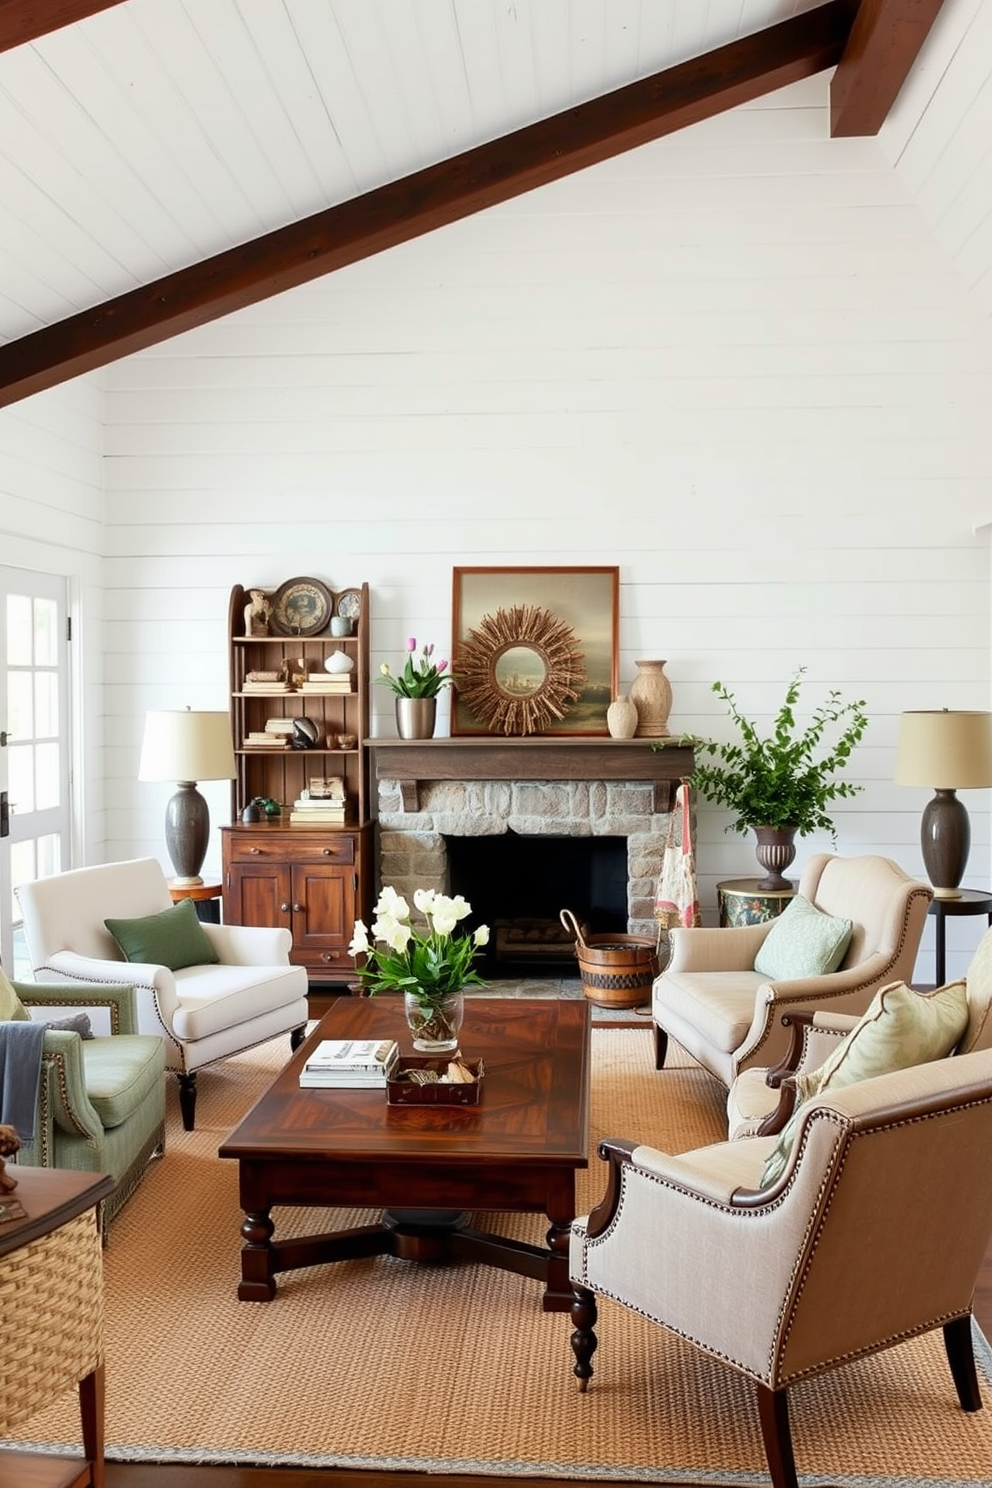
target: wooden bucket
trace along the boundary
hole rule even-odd
[[[589,1001],[606,1008],[630,1008],[650,1002],[652,985],[659,970],[657,946],[651,938],[624,934],[607,934],[584,937],[573,913],[563,908],[560,912],[561,923],[575,936],[577,956],[584,994]]]

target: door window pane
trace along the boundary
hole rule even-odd
[[[35,810],[34,793],[33,749],[32,745],[19,745],[15,743],[8,747],[8,796],[12,811],[21,814]]]
[[[58,608],[54,600],[41,598],[34,598],[34,666],[56,666],[58,661]]]
[[[62,871],[61,850],[61,840],[57,832],[36,838],[36,876],[41,878],[51,876]]]
[[[7,665],[30,666],[32,658],[31,600],[27,595],[9,594],[7,598]]]
[[[39,738],[56,738],[59,731],[58,704],[58,676],[52,672],[37,672],[35,676],[35,716],[34,737]]]
[[[14,739],[26,743],[33,737],[32,674],[28,672],[12,672],[8,673],[7,685],[8,701],[8,731]]]
[[[50,809],[60,804],[59,785],[59,746],[57,742],[38,744],[35,749],[35,810]]]

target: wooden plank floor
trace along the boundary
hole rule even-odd
[[[457,1475],[435,1475],[323,1469],[127,1465],[107,1463],[106,1488],[398,1488],[422,1477],[431,1488],[491,1488],[492,1478]],[[976,1291],[974,1313],[986,1337],[992,1341],[992,1249],[990,1245]],[[561,1488],[561,1480],[528,1478],[526,1488]],[[569,1367],[567,1329],[563,1329],[563,1368]]]

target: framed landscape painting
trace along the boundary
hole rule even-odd
[[[453,569],[453,618],[452,663],[455,681],[451,719],[451,735],[608,735],[606,712],[617,690],[619,670],[618,623],[620,570],[616,567],[460,567]]]

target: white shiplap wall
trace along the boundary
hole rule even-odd
[[[897,716],[904,707],[989,707],[989,556],[975,525],[989,516],[991,348],[975,304],[877,140],[829,141],[822,78],[635,152],[125,361],[107,371],[107,672],[109,855],[161,851],[161,796],[133,780],[145,708],[225,705],[225,617],[231,583],[270,585],[310,572],[339,587],[367,579],[373,588],[373,661],[399,658],[407,634],[448,645],[453,565],[618,563],[621,573],[621,676],[629,686],[638,656],[666,656],[674,690],[673,727],[727,737],[726,721],[709,683],[723,678],[748,714],[767,720],[798,663],[808,667],[810,707],[831,687],[866,698],[873,725],[853,767],[866,792],[836,812],[841,852],[884,851],[919,873],[918,820],[926,795],[891,784]],[[712,911],[716,880],[754,871],[750,842],[725,833],[723,815],[701,807],[697,851],[704,903]],[[972,792],[973,882],[989,881],[988,800]],[[952,928],[950,970],[960,928],[961,957],[978,937],[970,920]],[[374,727],[390,732],[390,695],[382,690]],[[227,808],[224,787],[210,788],[215,821]],[[806,839],[796,866],[829,841]]]
[[[99,861],[105,856],[106,822],[104,807],[103,588],[104,509],[103,470],[104,403],[99,377],[85,377],[0,412],[0,562],[6,566],[66,577],[73,625],[70,743],[74,782],[73,851],[76,861]]]
[[[984,314],[992,315],[992,7],[980,0],[949,0],[942,9],[913,70],[880,134],[881,146],[895,165],[898,175],[924,213],[936,239],[948,253]]]

